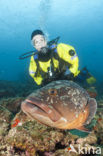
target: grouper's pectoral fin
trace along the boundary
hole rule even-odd
[[[95,115],[97,108],[97,103],[95,99],[93,98],[89,98],[88,103],[87,107],[88,105],[89,115],[85,123],[85,125],[90,123],[93,118]]]
[[[91,133],[91,131],[83,126],[79,127],[75,129],[82,131],[83,132]]]

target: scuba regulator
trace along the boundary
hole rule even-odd
[[[59,39],[60,39],[60,36],[58,36],[58,37],[52,40],[47,43],[48,47],[45,47],[41,48],[41,52],[40,53],[46,54],[53,43],[54,44],[56,45],[57,44]],[[21,60],[32,56],[33,55],[39,54],[39,52],[38,51],[34,52],[36,51],[30,51],[28,52],[27,52],[23,54],[20,56],[19,55],[19,59],[21,59]]]

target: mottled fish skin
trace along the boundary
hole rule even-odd
[[[71,81],[63,80],[59,80],[61,81],[54,81],[45,86],[40,89],[37,90],[28,96],[25,101],[22,102],[21,107],[24,113],[43,124],[54,127],[62,129],[78,129],[84,125],[90,123],[91,120],[95,114],[96,110],[96,102],[94,99],[92,100],[91,101],[89,95],[86,91],[86,90],[81,87],[77,84]],[[92,103],[94,109],[92,113],[90,112],[93,110],[90,110],[90,103]],[[89,117],[89,121],[88,119]]]

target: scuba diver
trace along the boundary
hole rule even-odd
[[[75,50],[72,46],[67,44],[61,43],[57,44],[60,37],[58,37],[55,39],[51,41],[47,42],[47,41],[44,34],[41,30],[34,30],[31,35],[31,40],[32,44],[36,50],[36,52],[32,51],[25,53],[18,58],[23,59],[31,56],[29,68],[29,73],[32,78],[33,78],[37,85],[39,85],[43,86],[54,80],[71,80],[78,83],[90,84],[95,83],[96,79],[89,73],[86,67],[81,70],[81,71],[77,68],[79,68],[79,60]]]
[[[80,72],[77,77],[74,78],[74,81],[80,84],[84,87],[86,86],[86,87],[90,86],[89,87],[95,84],[96,82],[96,78],[90,73],[86,67],[84,67]]]
[[[29,73],[34,80],[37,84],[37,85],[41,85],[43,86],[48,83],[54,80],[68,79],[70,80],[77,76],[78,75],[80,71],[78,70],[79,64],[79,60],[75,50],[71,45],[69,45],[62,43],[57,44],[59,37],[54,40],[47,43],[47,41],[44,34],[41,30],[34,30],[31,35],[31,40],[34,47],[37,51],[37,53],[36,54],[31,56],[30,64],[29,69]]]

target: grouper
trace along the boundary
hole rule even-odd
[[[88,129],[85,128],[85,125],[89,124],[93,118],[96,112],[97,107],[97,103],[95,99],[90,97],[86,90],[74,82],[65,80],[57,80],[59,81],[54,81],[41,88],[36,90],[31,94],[22,102],[21,107],[22,111],[27,114],[30,118],[34,119],[39,122],[45,125],[53,127],[60,129],[66,130],[67,129],[71,130],[72,129],[77,129],[79,130],[88,132]]]

